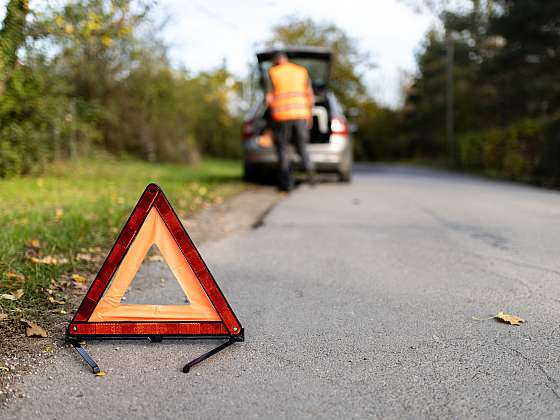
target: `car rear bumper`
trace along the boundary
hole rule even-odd
[[[350,139],[346,136],[331,136],[331,141],[327,143],[316,144],[312,143],[308,145],[308,153],[317,170],[322,171],[345,171],[351,164],[351,146]],[[245,164],[257,167],[276,167],[278,163],[276,152],[274,147],[262,147],[258,145],[256,140],[250,139],[244,143],[244,160]],[[300,162],[300,157],[292,146],[291,151],[292,160],[297,166]]]

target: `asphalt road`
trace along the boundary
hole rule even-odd
[[[72,350],[64,348],[43,375],[29,376],[21,386],[23,395],[0,413],[1,418],[91,419],[96,418],[470,418],[558,418],[560,414],[560,263],[558,248],[560,233],[560,193],[433,171],[380,166],[358,167],[352,185],[323,184],[315,188],[303,187],[278,204],[259,227],[203,246],[201,251],[246,330],[246,342],[231,347],[183,375],[180,370],[184,363],[218,343],[167,341],[159,344],[143,342],[94,342],[86,346],[108,375],[95,378]],[[528,320],[518,328],[492,320],[476,321],[503,310]]]

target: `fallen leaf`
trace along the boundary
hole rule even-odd
[[[72,284],[72,286],[76,289],[82,290],[83,291],[88,290],[88,288],[87,284],[80,283],[73,281]]]
[[[35,257],[31,257],[31,261],[36,264],[55,265],[59,265],[63,264],[68,263],[68,259],[64,258],[58,258],[51,256],[46,256],[42,258]]]
[[[516,316],[509,314],[508,314],[501,311],[494,317],[505,323],[507,323],[511,325],[521,325],[525,320]]]
[[[64,210],[61,208],[57,208],[55,211],[55,216],[57,220],[59,220],[63,217],[64,213]]]
[[[23,289],[19,289],[14,292],[15,293],[10,293],[0,294],[0,299],[2,299],[14,301],[19,299],[23,296],[24,292],[24,290]]]
[[[45,329],[44,329],[35,323],[21,318],[21,322],[25,324],[27,326],[26,331],[26,336],[29,337],[47,337],[48,335]]]
[[[90,247],[88,248],[81,248],[81,252],[87,253],[91,253],[98,254],[102,253],[102,249],[99,247]]]
[[[10,368],[6,366],[0,365],[0,371],[9,372],[10,370]]]
[[[87,282],[87,279],[84,277],[78,274],[72,274],[72,279],[76,282],[84,284]]]
[[[20,281],[24,281],[25,280],[25,276],[21,274],[14,272],[5,272],[4,275],[6,278],[11,279],[15,279]]]
[[[505,323],[507,323],[511,325],[522,325],[520,324],[526,321],[516,316],[505,313],[501,310],[498,314],[485,318],[480,318],[473,316],[472,319],[479,321],[484,321],[493,319],[497,319]]]
[[[104,371],[98,371],[100,372],[96,372],[95,375],[95,376],[102,377],[106,376],[106,372]]]
[[[63,305],[66,303],[63,301],[55,299],[53,296],[48,296],[48,299],[50,303],[59,305]]]
[[[8,319],[8,314],[2,313],[0,313],[0,321],[2,321]]]
[[[63,292],[67,288],[69,284],[68,282],[64,280],[56,281],[55,279],[51,279],[50,285],[50,289],[46,289],[46,290],[48,294],[53,294],[54,292],[55,291],[51,289],[55,289]]]
[[[53,346],[50,344],[49,344],[45,346],[44,350],[45,352],[52,353],[53,351]]]
[[[41,248],[41,244],[40,240],[36,239],[32,239],[28,241],[27,240],[27,245],[32,248],[37,249]]]
[[[76,257],[79,260],[90,262],[95,261],[95,257],[88,253],[78,253]]]

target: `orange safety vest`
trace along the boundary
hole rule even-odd
[[[273,97],[270,105],[273,120],[278,121],[294,120],[303,119],[307,120],[311,118],[311,99],[309,91],[309,78],[307,70],[303,67],[292,63],[286,63],[273,66],[269,69],[269,74],[272,84],[272,93]]]

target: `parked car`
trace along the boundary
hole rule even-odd
[[[260,86],[262,94],[244,122],[242,132],[244,168],[244,176],[247,181],[258,182],[268,178],[277,171],[278,163],[272,137],[270,112],[263,97],[270,86],[268,70],[271,66],[274,55],[279,52],[284,52],[290,61],[303,66],[308,70],[315,96],[313,111],[313,123],[310,129],[310,143],[307,150],[319,173],[335,173],[342,182],[351,182],[353,160],[352,143],[347,121],[335,96],[329,89],[329,82],[332,59],[332,54],[328,49],[313,47],[295,47],[280,50],[272,49],[257,53]],[[299,156],[292,150],[292,160],[296,169],[300,162]]]

